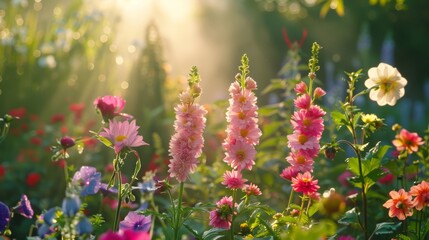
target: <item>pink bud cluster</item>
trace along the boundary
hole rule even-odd
[[[181,102],[175,108],[176,117],[174,125],[175,132],[170,141],[169,148],[170,156],[173,158],[170,160],[169,169],[170,177],[175,177],[180,182],[184,182],[190,173],[194,171],[198,162],[197,158],[201,155],[204,142],[203,136],[206,120],[205,115],[207,112],[204,107],[199,104],[194,102],[194,98],[191,92],[192,91],[189,87],[185,92],[181,93],[179,97]]]
[[[313,170],[314,158],[318,155],[320,148],[319,142],[324,129],[323,117],[326,113],[317,105],[313,104],[313,100],[322,97],[326,92],[320,88],[315,88],[312,98],[308,92],[307,85],[303,82],[301,82],[295,86],[295,90],[297,97],[294,101],[294,103],[296,110],[291,118],[291,123],[293,127],[293,133],[287,136],[288,142],[288,146],[291,150],[289,155],[286,157],[286,161],[291,165],[289,167],[285,168],[281,174],[282,177],[293,182],[292,186],[296,192],[305,192],[306,196],[309,194],[308,189],[315,190],[315,192],[318,188],[306,185],[317,185],[317,180],[309,180],[312,179],[310,174]],[[302,186],[306,186],[305,191]],[[302,175],[298,174],[300,173],[305,173]]]
[[[253,91],[257,86],[256,82],[251,78],[247,77],[242,85],[242,87],[238,81],[233,82],[229,89],[230,97],[229,101],[230,105],[227,110],[226,117],[228,124],[226,131],[227,136],[224,141],[223,146],[226,152],[224,160],[233,170],[226,173],[223,184],[230,188],[236,189],[244,186],[245,180],[241,180],[241,171],[244,169],[251,170],[253,165],[255,164],[254,159],[256,154],[255,145],[259,143],[259,139],[261,135],[261,131],[258,127],[258,108],[256,104],[257,99]],[[242,184],[236,185],[241,182]]]

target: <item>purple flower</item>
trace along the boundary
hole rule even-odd
[[[102,194],[106,195],[111,194],[117,194],[118,192],[117,188],[113,187],[108,188],[108,184],[104,183],[101,183],[100,186],[100,192],[101,190]]]
[[[25,194],[23,195],[22,195],[21,199],[17,207],[19,214],[27,218],[32,218],[34,214],[34,212],[31,206],[31,204],[29,200]]]
[[[6,228],[10,219],[10,211],[8,206],[2,202],[0,202],[0,233],[2,233]]]
[[[80,183],[83,188],[80,195],[83,196],[91,195],[97,193],[100,188],[101,184],[101,173],[96,171],[96,168],[88,166],[82,166],[80,170],[74,174],[72,181],[72,182],[76,183]]]
[[[127,215],[123,221],[121,221],[119,226],[120,230],[124,230],[128,229],[136,231],[142,231],[146,232],[150,230],[151,224],[151,217],[138,214],[137,212],[131,211],[127,214]]]

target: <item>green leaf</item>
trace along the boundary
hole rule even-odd
[[[312,204],[309,209],[307,213],[309,217],[313,216],[319,209],[320,208],[320,204],[316,203],[314,204]]]
[[[331,116],[332,119],[337,127],[337,129],[339,129],[343,126],[348,124],[347,118],[346,118],[344,114],[338,111],[332,111]]]
[[[193,236],[197,239],[203,239],[204,227],[202,224],[196,221],[186,221],[184,224],[185,228],[191,232]]]
[[[350,158],[347,158],[346,161],[347,165],[348,163],[348,169],[354,174],[358,176],[359,176],[360,172],[359,171],[359,163],[358,158],[354,157]]]
[[[282,79],[273,79],[269,85],[262,91],[263,96],[264,95],[275,90],[282,90],[286,89],[286,81]]]
[[[273,115],[278,113],[279,111],[279,107],[280,109],[282,105],[280,102],[279,104],[275,104],[264,106],[260,108],[259,107],[258,113],[260,117],[269,117]]]
[[[353,208],[351,209],[345,213],[343,217],[338,220],[338,223],[346,225],[355,224],[353,223],[358,223],[358,214],[356,210],[356,208]]]
[[[225,236],[228,231],[224,229],[218,228],[213,228],[208,230],[203,233],[202,238],[206,240],[213,240],[224,239]]]
[[[96,133],[97,132],[90,131],[90,133],[94,134],[97,139],[102,143],[108,147],[111,147],[113,145],[108,139],[101,136]]]
[[[379,223],[377,224],[373,233],[373,234],[378,235],[387,234],[391,234],[395,231],[400,227],[402,223],[400,222],[396,223],[392,222],[382,222],[384,223]]]

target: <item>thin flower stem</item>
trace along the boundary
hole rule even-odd
[[[233,190],[232,198],[233,196],[232,206],[232,214],[230,230],[230,239],[233,240],[234,238],[234,227],[235,213],[235,209],[236,195],[236,191],[238,190],[234,189]]]
[[[181,218],[181,214],[182,206],[181,207],[182,201],[184,185],[184,182],[181,182],[179,188],[179,194],[178,199],[177,212],[174,214],[176,215],[174,231],[174,239],[177,240],[179,239],[179,232],[180,226],[179,228]]]
[[[306,211],[307,216],[308,214],[309,208],[310,208],[312,200],[311,202],[311,198],[309,198],[309,200],[307,204]]]
[[[118,224],[119,226],[120,211],[122,203],[122,183],[121,174],[120,170],[119,170],[116,175],[117,175],[118,185],[118,202],[115,214],[115,218],[114,222],[113,231],[117,232],[119,228]]]
[[[293,188],[292,187],[288,202],[286,210],[288,211],[290,207],[290,205],[292,201],[294,192]]]
[[[304,206],[306,199],[305,195],[303,195],[301,204],[300,209],[299,217],[299,221],[301,221],[301,217],[303,212]]]

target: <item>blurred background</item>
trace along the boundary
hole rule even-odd
[[[368,112],[375,112],[389,124],[399,123],[411,131],[422,131],[428,127],[429,111],[426,103],[429,99],[428,45],[429,31],[429,0],[362,0],[358,1],[326,0],[85,0],[52,1],[46,0],[0,0],[0,115],[9,114],[20,118],[13,122],[9,136],[0,146],[0,192],[4,202],[13,203],[23,193],[30,194],[39,211],[61,201],[62,196],[43,197],[55,190],[62,193],[65,186],[58,186],[63,176],[53,173],[63,166],[61,161],[52,163],[50,149],[57,139],[65,135],[83,136],[86,150],[95,154],[83,154],[70,161],[77,166],[85,164],[107,166],[113,156],[99,153],[98,143],[90,137],[89,130],[97,130],[102,126],[91,102],[101,95],[121,95],[127,102],[124,112],[134,115],[145,139],[152,146],[142,152],[145,169],[157,168],[165,174],[168,144],[174,118],[173,107],[178,101],[177,95],[186,85],[186,78],[191,66],[197,66],[201,75],[203,92],[201,102],[207,105],[218,119],[224,117],[224,111],[215,111],[228,96],[227,89],[238,71],[241,56],[246,53],[250,60],[250,74],[258,83],[257,99],[261,106],[279,101],[278,96],[261,93],[275,79],[287,79],[298,74],[306,76],[306,66],[313,42],[318,42],[323,48],[320,54],[321,71],[318,76],[320,86],[329,91],[324,104],[328,108],[334,108],[337,102],[344,99],[346,86],[344,71],[351,72],[363,68],[362,87],[368,69],[384,62],[391,64],[408,80],[405,97],[399,101],[397,106],[380,108],[374,103],[362,98],[358,104]],[[215,138],[206,142],[219,148],[221,140]],[[289,64],[296,66],[292,70],[283,68]],[[385,134],[391,139],[392,132],[386,130]],[[208,152],[207,157],[219,158]]]

